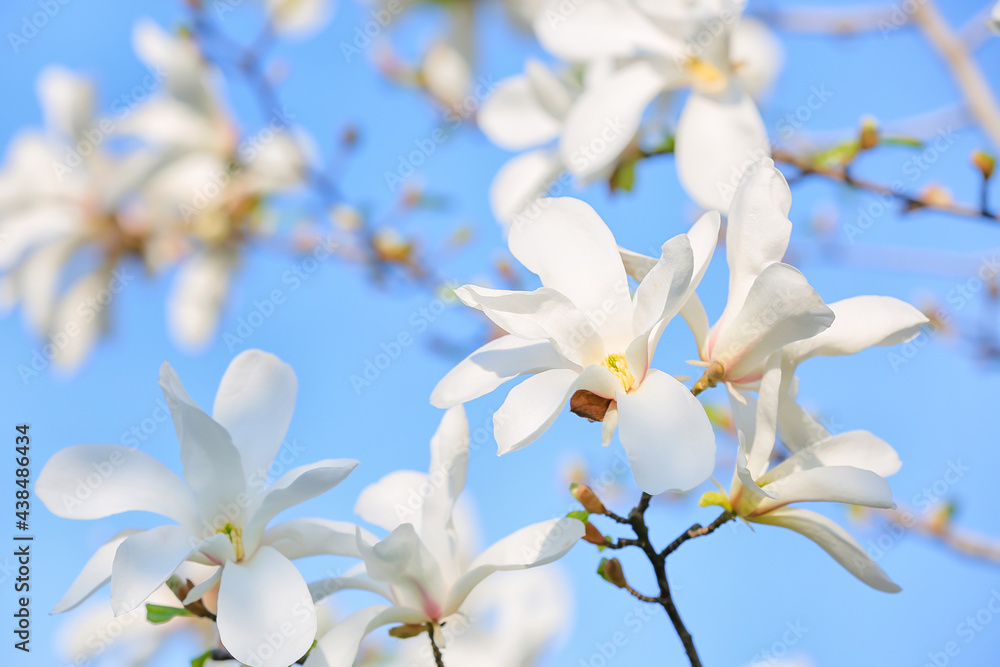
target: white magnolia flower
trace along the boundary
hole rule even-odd
[[[94,118],[94,88],[89,81],[58,67],[44,69],[38,80],[38,90],[47,124],[46,132],[25,132],[14,139],[0,174],[0,300],[9,306],[20,303],[31,326],[51,342],[47,356],[63,368],[78,365],[106,327],[112,300],[132,280],[133,270],[119,262],[130,255],[142,258],[144,239],[150,232],[148,219],[142,208],[134,205],[129,196],[154,172],[156,159],[144,151],[121,157],[106,154],[104,124],[110,121]]]
[[[993,8],[990,15],[988,23],[989,27],[996,33],[1000,33],[1000,2],[998,2]]]
[[[699,384],[702,388],[724,382],[734,392],[755,387],[761,377],[768,358],[792,342],[812,337],[830,326],[835,315],[796,268],[781,262],[790,239],[792,225],[787,216],[791,203],[791,193],[784,178],[769,158],[765,158],[747,170],[732,202],[726,235],[726,250],[730,273],[728,298],[724,313],[710,329],[707,315],[697,295],[691,297],[681,312],[693,332],[701,358],[698,364],[708,367]],[[642,280],[653,265],[653,259],[628,251],[621,251],[633,278]]]
[[[668,323],[694,293],[714,250],[721,218],[714,211],[703,216],[688,234],[678,235],[663,245],[661,257],[640,282],[634,296],[629,293],[626,272],[612,233],[590,206],[573,198],[540,199],[538,219],[516,221],[509,234],[510,251],[523,265],[540,277],[543,287],[531,292],[498,290],[466,285],[455,292],[465,304],[479,309],[508,335],[488,343],[457,365],[435,388],[430,401],[437,407],[449,407],[485,395],[508,380],[525,375],[531,376],[513,389],[494,417],[494,431],[501,455],[530,444],[549,428],[571,397],[591,406],[576,412],[604,422],[603,443],[608,444],[617,426],[638,486],[650,494],[689,490],[707,479],[714,465],[715,438],[703,407],[677,379],[650,366],[659,338]]]
[[[766,129],[752,96],[766,90],[780,65],[780,49],[772,35],[759,23],[742,20],[743,3],[736,0],[714,0],[694,3],[683,0],[595,0],[567,9],[562,0],[550,0],[536,19],[535,30],[542,44],[553,53],[570,62],[618,62],[618,68],[597,85],[589,86],[566,116],[560,144],[563,160],[574,176],[585,179],[612,164],[637,133],[647,106],[663,92],[690,87],[691,93],[682,110],[676,129],[675,157],[680,182],[699,205],[726,213],[743,171],[756,160],[771,154]],[[571,161],[570,156],[586,146],[602,148],[593,152],[593,159]],[[609,136],[608,122],[614,121],[620,131]]]
[[[348,667],[354,663],[362,639],[376,628],[390,624],[431,627],[439,642],[445,639],[441,627],[457,614],[472,591],[492,573],[542,566],[563,556],[584,534],[583,523],[573,518],[554,519],[523,528],[493,544],[470,562],[462,546],[468,537],[459,533],[452,512],[465,484],[469,440],[467,420],[462,406],[448,410],[431,442],[430,472],[398,471],[363,490],[355,510],[368,521],[391,531],[387,537],[373,546],[358,533],[358,545],[364,560],[364,571],[310,585],[317,599],[334,591],[353,588],[374,592],[386,598],[392,605],[374,605],[350,615],[319,640],[306,662],[306,667]]]
[[[872,559],[860,544],[835,522],[821,514],[789,506],[801,502],[834,502],[878,508],[894,508],[891,491],[884,478],[898,471],[901,464],[895,451],[885,442],[865,431],[855,431],[827,437],[811,443],[769,470],[769,465],[775,442],[778,402],[781,380],[779,358],[775,354],[762,380],[755,416],[748,421],[736,413],[740,444],[736,468],[729,493],[709,492],[702,497],[701,505],[718,505],[749,522],[774,525],[794,530],[814,541],[857,578],[879,591],[896,592],[901,590]]]
[[[238,264],[239,251],[247,236],[262,232],[261,202],[267,196],[288,191],[301,184],[306,172],[306,156],[292,134],[291,122],[282,109],[274,109],[267,126],[252,136],[243,138],[218,92],[221,82],[190,38],[170,35],[150,21],[137,23],[133,38],[135,50],[147,65],[163,74],[165,91],[152,96],[122,121],[121,130],[162,151],[170,160],[143,188],[143,195],[160,220],[160,227],[178,236],[180,245],[191,246],[191,256],[181,265],[168,301],[168,321],[175,340],[190,348],[205,344],[216,330],[232,274]]]
[[[530,150],[509,160],[497,173],[490,187],[490,203],[495,216],[506,225],[543,195],[571,163],[581,166],[593,158],[591,150],[561,151],[557,146],[549,146],[562,135],[566,119],[585,87],[568,72],[556,72],[533,58],[526,63],[524,74],[510,77],[499,82],[494,92],[485,102],[478,116],[479,127],[494,144],[511,151]],[[606,162],[603,171],[588,174],[581,184],[610,175],[618,156],[624,148],[624,143],[611,162]],[[587,70],[581,77],[589,85],[601,77],[601,68],[595,67]],[[614,118],[603,128],[607,137],[615,136],[622,130]]]
[[[216,567],[213,575],[190,591],[184,603],[191,603],[218,585],[218,627],[222,643],[238,659],[252,667],[286,667],[304,655],[316,636],[316,613],[306,583],[290,560],[317,554],[358,555],[354,525],[310,519],[297,519],[266,528],[278,513],[336,487],[358,464],[353,460],[326,460],[292,469],[269,485],[265,483],[273,460],[281,446],[294,409],[298,381],[292,369],[274,355],[250,349],[233,359],[221,382],[211,416],[202,411],[187,394],[170,364],[164,363],[159,377],[181,445],[184,479],[141,450],[119,445],[77,445],[57,452],[42,469],[35,492],[53,513],[64,518],[94,519],[129,511],[152,511],[177,522],[152,529],[123,533],[96,552],[53,612],[61,612],[73,608],[111,579],[111,604],[117,616],[137,608],[187,560]]]
[[[469,664],[478,667],[533,667],[539,664],[543,655],[570,626],[573,611],[572,590],[556,563],[544,568],[497,574],[485,580],[475,588],[462,607],[461,614],[454,617],[443,630],[447,644],[446,663],[458,667]],[[400,652],[387,664],[391,667],[435,667],[429,642],[407,641],[399,643]]]
[[[308,36],[314,34],[325,26],[329,22],[334,10],[334,2],[330,0],[263,0],[270,20],[270,24],[276,32],[283,35],[298,36]]]

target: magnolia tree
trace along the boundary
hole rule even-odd
[[[870,118],[848,137],[817,148],[770,133],[760,110],[782,67],[781,31],[859,33],[906,27],[920,32],[954,74],[966,122],[1000,147],[1000,107],[972,52],[1000,22],[1000,7],[985,7],[960,36],[928,0],[885,9],[760,11],[737,0],[518,0],[504,3],[503,17],[536,44],[521,73],[484,86],[477,26],[496,20],[496,10],[468,0],[433,9],[392,0],[364,8],[371,18],[340,51],[348,63],[364,51],[390,81],[420,90],[453,129],[475,124],[495,145],[515,153],[484,192],[515,262],[462,287],[441,278],[436,255],[403,233],[402,219],[438,206],[429,192],[411,185],[381,223],[345,193],[338,165],[358,144],[359,129],[346,126],[333,153],[323,150],[279,99],[281,73],[269,56],[284,40],[318,39],[334,10],[326,1],[260,2],[263,30],[246,46],[222,28],[237,2],[189,2],[179,31],[142,19],[133,29],[134,50],[151,74],[142,102],[100,113],[92,81],[61,66],[43,69],[37,85],[46,125],[12,140],[0,176],[0,267],[4,296],[48,342],[43,356],[17,368],[25,384],[52,364],[70,370],[82,364],[108,328],[110,300],[139,264],[148,276],[172,273],[164,321],[175,343],[189,351],[215,339],[239,271],[253,248],[362,264],[373,282],[407,283],[453,298],[490,323],[489,336],[414,403],[441,411],[436,433],[413,432],[408,449],[430,440],[427,471],[397,470],[362,489],[349,512],[280,521],[282,512],[328,493],[346,508],[352,500],[336,489],[360,464],[354,458],[329,458],[271,475],[298,400],[298,378],[279,350],[244,349],[229,362],[209,411],[193,400],[168,361],[159,370],[159,385],[176,432],[181,470],[127,444],[73,444],[50,455],[32,491],[57,518],[91,520],[134,511],[158,514],[163,523],[124,529],[90,555],[66,545],[67,560],[83,567],[52,612],[77,610],[64,632],[65,650],[72,658],[141,666],[183,635],[203,648],[191,665],[346,667],[369,664],[528,667],[539,663],[572,625],[573,595],[556,562],[573,549],[589,553],[600,577],[653,610],[652,621],[674,629],[691,666],[702,665],[698,647],[722,637],[692,637],[673,594],[667,561],[685,544],[729,524],[765,539],[785,528],[814,543],[861,584],[889,594],[901,588],[844,526],[808,504],[833,503],[891,518],[897,510],[888,480],[902,465],[894,446],[866,430],[842,431],[819,419],[797,370],[810,358],[850,356],[876,346],[898,346],[943,325],[936,313],[889,296],[860,294],[828,303],[793,262],[793,183],[814,176],[894,202],[909,216],[925,211],[996,222],[988,194],[995,163],[989,150],[974,150],[968,172],[979,198],[968,204],[935,185],[914,189],[855,176],[858,159],[885,146],[923,147],[918,131],[886,131]],[[470,427],[464,406],[512,384],[491,422],[501,466],[512,466],[561,419],[587,419],[589,447],[622,447],[637,491],[630,509],[610,509],[611,497],[582,482],[568,488],[577,509],[559,517],[518,509],[515,531],[482,548],[480,519],[468,499]],[[620,246],[614,230],[635,222],[602,215],[584,200],[598,183],[641,200],[656,185],[638,173],[642,162],[672,155],[678,184],[701,211],[686,233],[658,238],[654,252]],[[687,529],[670,541],[652,524],[654,500],[693,493],[698,500]],[[959,552],[998,563],[998,549],[974,535],[954,536],[945,516],[911,526]],[[392,47],[409,25],[395,17],[424,12],[443,26],[437,41],[409,61]],[[263,120],[255,132],[237,116],[222,83],[245,82]],[[702,282],[711,265],[726,264],[729,292],[715,295]],[[331,558],[327,576],[308,581],[296,561],[315,556]],[[628,571],[609,551],[637,554],[652,572]],[[373,439],[362,448],[341,443],[329,454],[359,456],[382,445]],[[677,329],[690,331],[695,357],[673,343]],[[292,205],[308,211],[291,227],[278,223]],[[95,647],[92,627],[123,627]],[[94,469],[102,479],[79,494],[80,475]],[[649,220],[685,217],[681,204]],[[385,172],[390,188],[408,174]],[[387,625],[389,639],[368,636]]]

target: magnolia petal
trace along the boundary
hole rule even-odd
[[[576,365],[564,357],[547,341],[531,341],[507,334],[485,344],[454,367],[436,386],[431,395],[430,403],[439,408],[448,408],[473,400],[493,391],[508,380],[522,375],[535,373],[554,368],[572,368]]]
[[[186,606],[202,599],[204,595],[219,585],[224,567],[218,567],[210,576],[190,589],[181,603]]]
[[[477,116],[478,125],[493,143],[509,151],[518,151],[545,143],[558,137],[561,123],[559,118],[555,117],[543,105],[527,75],[519,75],[501,80],[492,95],[486,99]]]
[[[677,127],[675,153],[678,176],[684,188],[694,201],[704,208],[728,213],[733,198],[745,170],[755,162],[771,154],[766,129],[752,98],[733,85],[724,95],[710,97],[693,91],[683,108]]]
[[[373,544],[379,540],[369,532],[351,523],[311,518],[302,518],[283,522],[265,531],[260,544],[270,546],[290,560],[319,555],[330,555],[360,558],[361,554],[357,547],[359,530],[362,540],[369,544]]]
[[[50,613],[55,614],[64,612],[75,608],[86,600],[95,592],[109,582],[111,578],[113,561],[118,548],[125,539],[143,531],[134,529],[127,529],[121,531],[110,540],[99,548],[87,562],[67,591]]]
[[[620,392],[616,397],[619,415],[619,438],[628,456],[637,485],[645,492],[654,495],[669,491],[688,491],[708,479],[714,467],[716,446],[714,433],[704,408],[685,386],[671,376],[656,369],[651,369],[643,382],[629,393]]]
[[[883,508],[894,508],[890,487],[882,477],[871,471],[847,466],[823,466],[804,469],[777,479],[766,486],[767,491],[777,497],[759,504],[756,513],[763,514],[792,503],[805,502],[837,502],[868,507]]]
[[[387,584],[373,580],[365,574],[361,573],[355,575],[329,578],[308,584],[314,602],[318,602],[335,593],[342,590],[363,590],[377,594],[391,602],[392,598],[392,590]]]
[[[459,609],[469,594],[483,579],[497,571],[519,570],[544,565],[561,558],[585,535],[584,523],[575,518],[561,518],[538,523],[521,529],[495,543],[476,558],[470,565],[466,573],[453,584],[449,592],[445,610],[446,617]]]
[[[253,551],[267,524],[282,511],[323,494],[339,485],[359,465],[358,461],[351,459],[330,459],[302,466],[290,470],[268,487],[258,506],[252,513],[244,528],[243,538],[248,550]]]
[[[430,442],[431,456],[429,471],[430,479],[443,479],[447,509],[449,516],[454,502],[462,492],[465,486],[469,454],[469,425],[463,406],[459,405],[446,411],[439,426]]]
[[[605,397],[612,397],[621,386],[606,368],[598,366],[588,366],[582,373],[572,370],[557,369],[545,371],[529,377],[511,390],[502,406],[496,411],[493,418],[495,438],[498,444],[498,454],[502,455],[526,446],[535,440],[550,427],[574,392],[578,389],[586,389]]]
[[[663,244],[660,258],[641,281],[634,295],[633,328],[634,332],[647,332],[660,322],[669,321],[678,313],[685,300],[693,273],[693,253],[687,236],[682,234],[675,237]],[[650,346],[655,348],[655,343]]]
[[[240,352],[230,363],[220,383],[213,406],[213,418],[229,433],[242,461],[243,470],[249,480],[266,478],[274,458],[284,440],[294,409],[298,387],[296,375],[291,367],[276,356],[256,349]]]
[[[290,35],[299,36],[312,34],[324,26],[329,19],[332,12],[332,0],[266,0],[266,4],[272,25],[277,32]]]
[[[754,521],[779,526],[793,530],[814,541],[857,578],[877,590],[893,593],[901,590],[871,558],[868,554],[846,530],[830,519],[818,513],[800,509],[784,508],[754,519]]]
[[[306,654],[315,639],[317,624],[316,611],[308,588],[300,573],[287,558],[271,547],[263,546],[250,558],[240,563],[227,563],[223,571],[219,592],[217,622],[221,642],[234,658],[251,667],[288,667]]]
[[[422,611],[430,619],[439,620],[448,614],[442,614],[447,590],[439,563],[415,531],[413,525],[404,523],[395,529],[383,540],[372,546],[368,546],[359,540],[359,547],[369,576],[374,580],[384,582],[392,586],[395,600],[399,605]]]
[[[355,513],[366,521],[389,531],[393,530],[403,523],[411,523],[419,533],[423,530],[422,513],[424,498],[420,491],[434,488],[428,475],[417,471],[400,470],[391,472],[376,482],[363,489],[356,502],[354,509]]]
[[[853,354],[872,346],[889,346],[909,341],[919,334],[923,327],[929,320],[920,310],[905,302],[891,297],[879,296],[857,296],[829,304],[836,318],[829,328],[810,338],[789,344],[784,353],[791,363],[797,364],[812,356],[836,356]]]
[[[455,290],[455,294],[466,305],[479,309],[500,328],[525,340],[538,341],[549,341],[561,355],[573,362],[582,365],[583,359],[603,356],[603,345],[594,325],[580,309],[563,294],[549,287],[543,287],[530,292],[492,289],[467,285]]]
[[[52,513],[60,517],[75,519],[95,519],[129,511],[145,511],[160,514],[183,524],[193,525],[198,522],[197,504],[191,489],[174,473],[159,461],[142,451],[121,445],[74,445],[58,451],[46,463],[35,485],[35,493]]]
[[[690,329],[697,345],[699,355],[703,358],[707,355],[707,347],[710,331],[710,326],[707,313],[700,299],[697,294],[692,293],[680,311],[680,314]]]
[[[727,260],[730,268],[729,296],[723,320],[741,309],[755,280],[768,266],[783,259],[790,239],[792,224],[788,217],[792,199],[790,190],[784,177],[773,165],[773,161],[768,158],[752,164],[747,170],[732,200],[726,237]]]
[[[711,360],[721,362],[726,370],[727,380],[734,382],[753,381],[759,374],[764,361],[772,354],[792,342],[813,336],[830,326],[834,318],[833,313],[798,270],[786,264],[776,263],[768,266],[755,281],[742,308],[732,319],[727,321],[711,350]]]
[[[859,430],[837,434],[795,452],[768,472],[760,480],[761,484],[789,476],[803,470],[828,466],[847,466],[871,471],[882,477],[886,477],[896,473],[902,465],[897,453],[888,443],[867,431]]]
[[[188,348],[197,349],[207,343],[217,329],[222,308],[227,297],[231,275],[236,265],[236,256],[230,252],[219,251],[198,254],[185,262],[179,269],[167,304],[169,325],[173,337],[182,345]]]
[[[78,366],[98,340],[107,321],[109,310],[103,309],[90,319],[81,316],[81,305],[89,303],[95,303],[101,296],[102,291],[106,291],[112,279],[112,270],[98,270],[82,277],[59,299],[52,313],[50,331],[61,332],[76,330],[76,335],[70,336],[65,346],[56,346],[53,362],[61,368],[71,369]]]
[[[520,216],[531,217],[539,202],[565,169],[557,150],[539,149],[515,157],[506,162],[495,175],[489,190],[489,198],[491,209],[496,218],[506,226],[510,224]]]
[[[767,94],[782,68],[783,56],[781,42],[764,22],[750,17],[743,17],[733,28],[729,42],[729,59],[734,63],[739,63],[736,75],[745,91],[757,98]]]
[[[606,447],[610,445],[619,422],[619,415],[616,402],[612,402],[607,411],[602,422],[602,446]]]
[[[782,371],[780,361],[780,354],[773,354],[769,359],[761,380],[753,425],[753,440],[748,456],[747,466],[754,479],[760,478],[767,470],[776,441],[778,405],[781,387]],[[734,410],[734,417],[738,414]]]
[[[574,5],[570,13],[560,6],[560,0],[549,0],[537,14],[534,23],[535,34],[544,48],[564,60],[575,62],[589,62],[598,59],[624,57],[643,52],[650,52],[683,58],[684,44],[668,35],[634,7],[632,3],[613,0],[598,0]]]
[[[581,200],[566,197],[541,200],[540,213],[532,220],[520,219],[511,226],[509,237],[510,251],[526,268],[539,276],[543,285],[565,296],[582,311],[608,344],[620,343],[622,349],[633,338],[630,324],[632,307],[627,278],[613,234],[593,208]]]
[[[93,85],[86,79],[76,75],[64,68],[56,66],[49,66],[42,71],[38,79],[38,91],[48,126],[60,131],[74,146],[78,140],[84,140],[83,131],[90,129],[93,122],[94,92]]]
[[[181,446],[181,457],[185,478],[198,497],[202,516],[210,525],[215,525],[217,518],[224,517],[230,520],[238,518],[230,516],[232,507],[240,507],[234,501],[247,490],[240,453],[225,428],[201,410],[188,395],[175,371],[167,361],[160,368],[160,384],[173,418],[176,433]]]
[[[398,623],[426,623],[429,619],[416,610],[400,607],[378,605],[365,608],[336,623],[331,631],[319,639],[318,643],[306,661],[304,667],[350,667],[355,664],[358,655],[360,644],[367,635],[378,627]]]
[[[112,567],[111,590],[111,604],[116,616],[129,612],[138,607],[165,582],[193,551],[191,535],[187,529],[174,525],[167,525],[134,534],[123,541],[116,552]]]
[[[587,179],[615,163],[636,135],[646,108],[663,90],[669,81],[648,61],[641,60],[623,67],[599,84],[585,90],[567,116],[560,140],[560,154],[563,162],[575,177]]]

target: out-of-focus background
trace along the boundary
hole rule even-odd
[[[335,259],[318,262],[257,242],[244,253],[216,333],[202,350],[177,345],[168,333],[164,304],[171,289],[170,274],[146,278],[139,263],[122,265],[131,278],[109,306],[111,329],[77,370],[23,373],[45,344],[16,311],[0,320],[0,435],[12,509],[14,425],[31,424],[33,476],[56,450],[72,444],[107,442],[134,445],[179,469],[177,442],[156,382],[159,365],[169,359],[195,400],[207,408],[230,358],[250,346],[273,352],[292,365],[299,377],[299,400],[287,439],[301,450],[300,463],[331,457],[357,457],[363,463],[344,485],[288,514],[353,520],[352,501],[363,487],[396,468],[426,469],[429,439],[441,415],[427,400],[437,380],[489,334],[482,319],[399,274],[376,283],[368,267]],[[894,445],[905,465],[890,481],[899,505],[926,517],[947,506],[954,527],[1000,537],[997,497],[1000,367],[988,344],[999,317],[990,294],[1000,252],[1000,228],[993,222],[924,211],[905,214],[869,195],[816,178],[793,184],[793,241],[789,255],[827,302],[858,294],[888,294],[947,315],[948,327],[930,330],[904,348],[869,350],[852,357],[812,360],[801,369],[801,399],[835,431],[866,428]],[[904,591],[885,595],[860,584],[810,541],[779,529],[735,523],[683,547],[669,562],[676,601],[707,665],[778,664],[779,657],[814,665],[994,665],[1000,652],[999,600],[1000,565],[962,554],[874,515],[849,515],[835,507],[831,515],[846,525]],[[385,216],[420,247],[439,278],[451,282],[497,282],[495,265],[507,259],[502,230],[491,215],[486,191],[508,153],[492,145],[470,122],[449,133],[406,181],[424,202],[398,218],[403,186],[393,191],[385,178],[413,148],[448,123],[424,94],[388,80],[379,67],[380,42],[344,57],[375,7],[344,0],[315,36],[277,42],[267,62],[287,74],[277,86],[288,113],[311,134],[317,152],[329,162],[347,127],[360,137],[337,177],[338,186],[376,222]],[[773,136],[793,119],[813,138],[847,138],[865,114],[885,125],[956,104],[960,95],[939,58],[910,26],[843,36],[777,30],[785,53],[783,71],[761,110]],[[51,1],[58,10],[21,45],[9,41],[46,2],[11,0],[0,5],[0,89],[3,93],[0,141],[6,148],[21,131],[44,124],[35,84],[44,67],[58,63],[97,82],[99,115],[140,85],[147,71],[132,47],[133,25],[143,17],[174,31],[190,17],[182,2]],[[572,480],[590,480],[608,505],[625,512],[639,495],[628,472],[620,474],[621,445],[600,449],[598,426],[566,414],[535,445],[497,459],[490,417],[504,397],[503,390],[466,406],[474,436],[467,491],[482,519],[484,545],[522,526],[575,509],[567,487]],[[557,566],[572,583],[571,619],[563,640],[552,643],[539,664],[573,666],[682,664],[683,652],[667,620],[596,576],[597,549],[581,543]],[[90,522],[61,520],[33,503],[32,653],[14,651],[9,629],[2,653],[10,665],[78,665],[61,652],[61,629],[74,615],[47,616],[92,552],[123,527],[152,525],[149,516],[128,515]],[[859,159],[854,175],[920,190],[933,182],[947,187],[958,201],[975,202],[980,191],[968,154],[975,148],[996,149],[981,133],[945,115],[916,122],[921,137],[943,137],[923,148],[887,147]],[[698,212],[679,186],[670,156],[641,163],[634,190],[611,195],[602,183],[578,193],[596,208],[624,246],[647,251],[686,229]],[[476,3],[477,76],[488,86],[521,70],[527,55],[550,60],[530,35],[513,27],[499,2]],[[414,58],[436,40],[448,18],[444,3],[411,8],[385,30],[400,54]],[[650,518],[655,539],[664,544],[691,525],[716,516],[695,504],[707,485],[686,497],[656,499]],[[689,332],[678,320],[661,342],[656,365],[674,374],[689,374],[683,362],[697,356]],[[246,44],[262,21],[262,3],[243,0],[215,17],[218,26]],[[263,126],[255,95],[238,77],[227,77],[224,87],[234,115],[248,134]],[[725,260],[717,257],[699,291],[712,317],[719,315],[726,296]],[[149,665],[183,665],[206,648],[188,636],[160,650]],[[299,194],[275,202],[277,230],[293,229],[312,213]],[[15,600],[11,548],[0,549],[0,606],[9,622]],[[985,2],[957,0],[941,7],[956,29],[984,16]],[[975,54],[995,90],[1000,88],[1000,38],[991,38]],[[621,552],[625,572],[639,589],[651,586],[648,565]],[[735,445],[721,427],[718,481],[727,485]],[[247,329],[248,319],[277,289],[284,300]],[[315,558],[299,563],[308,579],[323,576],[331,563]],[[780,10],[800,2],[750,2],[750,11]],[[333,601],[337,611],[349,611],[364,599],[359,595]],[[704,400],[725,409],[725,392],[715,389]],[[456,230],[467,227],[471,239],[453,249]],[[958,654],[940,657],[952,641]],[[402,333],[413,343],[395,347]]]

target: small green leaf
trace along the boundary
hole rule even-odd
[[[568,518],[574,518],[579,520],[585,524],[589,519],[589,513],[584,510],[577,510],[570,512],[565,516]]]
[[[147,620],[152,623],[157,624],[165,623],[175,617],[182,616],[191,617],[195,615],[186,609],[150,604],[146,604],[147,614]]]
[[[195,658],[191,662],[192,667],[204,667],[205,663],[211,656],[213,651],[210,649],[203,654]]]
[[[919,148],[923,147],[923,142],[915,138],[902,136],[887,136],[881,138],[880,143],[888,145],[898,145]]]
[[[635,180],[635,160],[630,160],[620,164],[615,170],[611,178],[610,185],[612,192],[622,190],[627,192],[632,190]]]

